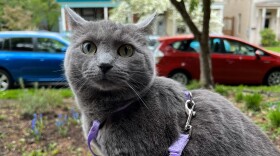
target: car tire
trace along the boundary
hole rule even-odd
[[[189,83],[190,79],[189,78],[185,73],[181,72],[176,72],[172,74],[171,74],[170,78],[184,85],[187,85]]]
[[[266,84],[269,86],[280,85],[280,70],[275,70],[277,71],[273,71],[268,74],[266,78]]]
[[[4,91],[11,88],[12,86],[12,80],[9,74],[5,71],[1,69],[0,70],[0,91]]]

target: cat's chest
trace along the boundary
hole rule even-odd
[[[156,113],[150,114],[146,112],[134,112],[131,114],[127,114],[123,115],[113,116],[108,120],[100,130],[98,134],[97,141],[100,147],[102,152],[106,155],[149,155],[153,154],[158,155],[158,153],[162,153],[161,155],[167,154],[167,150],[171,142],[172,138],[166,138],[166,134],[171,136],[170,133],[175,133],[176,129],[171,126],[165,125],[163,120],[164,119],[160,117],[160,113]]]

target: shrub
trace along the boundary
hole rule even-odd
[[[245,105],[248,110],[259,111],[260,111],[261,107],[260,109],[260,105],[262,100],[262,96],[258,94],[254,94],[252,95],[248,95],[244,97],[245,103]]]
[[[239,93],[235,94],[235,101],[237,102],[241,102],[244,98],[244,96],[242,92],[237,92]]]
[[[217,85],[215,88],[215,91],[220,94],[224,96],[228,96],[229,95],[228,90],[225,86],[221,85]]]
[[[274,30],[268,29],[263,29],[260,33],[262,38],[261,41],[262,46],[275,46],[279,45],[279,42],[276,41],[276,36],[274,32],[272,31]]]
[[[21,110],[21,113],[28,116],[32,116],[33,113],[42,113],[49,112],[53,111],[53,109],[61,105],[63,100],[63,99],[62,95],[57,92],[50,89],[35,89],[34,92],[30,92],[26,91],[20,95],[19,100],[20,103],[19,106]]]
[[[280,105],[277,106],[279,107],[268,112],[268,117],[270,121],[272,126],[276,128],[279,127],[280,127]]]
[[[201,88],[200,83],[199,85],[199,81],[195,80],[191,80],[189,84],[187,85],[187,89],[189,89],[189,90]]]

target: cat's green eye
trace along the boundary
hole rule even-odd
[[[91,54],[94,53],[92,54],[96,53],[97,49],[96,45],[94,43],[87,41],[88,42],[84,42],[81,47],[82,52],[86,54]]]
[[[123,57],[131,57],[134,53],[134,47],[133,46],[128,44],[125,44],[121,46],[118,50],[118,55],[122,56]]]

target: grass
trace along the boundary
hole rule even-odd
[[[266,47],[264,48],[275,52],[279,52],[280,54],[280,47]]]
[[[37,90],[38,89],[13,89],[9,90],[0,92],[0,100],[3,99],[18,99],[24,95],[22,94],[27,94],[27,93],[31,95],[35,95]],[[48,91],[48,93],[55,94],[59,94],[63,97],[61,98],[68,98],[73,96],[71,90],[69,89],[47,89]],[[38,90],[40,90],[39,88]]]
[[[262,110],[261,109],[262,96],[259,94],[254,94],[252,95],[247,95],[244,97],[245,103],[245,107],[249,110],[258,111]]]
[[[58,94],[59,92],[51,90],[52,89],[34,89],[36,90],[32,90],[32,92],[28,91],[23,92],[19,95],[18,99],[20,103],[18,106],[20,109],[22,114],[31,115],[36,112],[36,113],[40,113],[49,112],[53,109],[61,105],[62,103],[63,98],[62,94]]]
[[[276,128],[279,127],[280,127],[280,104],[279,102],[277,107],[276,105],[276,108],[272,110],[271,109],[268,113],[268,117],[270,121],[272,126]]]
[[[16,89],[0,92],[0,99],[10,99],[19,101],[19,103],[18,107],[21,111],[22,115],[26,117],[30,117],[34,113],[44,113],[49,112],[58,107],[60,107],[64,108],[65,107],[60,105],[64,102],[61,101],[65,98],[69,98],[73,96],[71,90],[69,89],[51,89],[41,88],[39,89],[33,88],[29,89]]]

